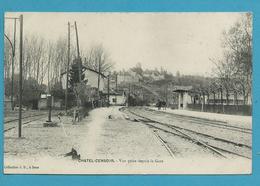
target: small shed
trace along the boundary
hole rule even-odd
[[[38,108],[39,110],[43,110],[48,109],[48,101],[47,97],[50,96],[51,96],[51,104],[53,109],[61,109],[62,105],[62,100],[60,99],[56,99],[52,96],[49,94],[41,94],[41,96],[38,102]]]
[[[192,86],[174,86],[173,88],[173,92],[178,93],[178,109],[186,109],[188,104],[191,103],[191,99],[190,98],[189,93],[192,89]]]

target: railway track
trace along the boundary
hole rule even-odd
[[[203,133],[202,133],[170,124],[161,122],[147,117],[135,112],[135,111],[127,109],[122,110],[127,114],[132,114],[135,118],[135,120],[139,121],[148,126],[157,130],[172,134],[173,135],[186,139],[193,142],[194,143],[210,150],[211,151],[215,154],[221,157],[228,157],[224,154],[231,154],[237,156],[246,158],[251,159],[251,153],[252,149],[251,146],[237,142],[231,141],[213,136]]]
[[[4,132],[5,132],[9,131],[18,127],[18,124],[16,123],[9,123],[13,125],[5,126]],[[25,126],[25,125],[30,123],[34,121],[36,121],[40,119],[47,117],[45,116],[41,116],[43,117],[38,117],[38,118],[23,122],[22,123],[23,126]]]
[[[145,109],[147,111],[155,113],[153,114],[157,114],[156,112],[162,113],[166,115],[170,116],[180,121],[189,121],[193,123],[194,124],[202,125],[206,125],[217,128],[222,128],[227,130],[236,131],[249,134],[252,134],[252,130],[248,128],[245,128],[236,126],[228,125],[228,123],[226,122],[220,121],[216,121],[202,118],[198,118],[191,116],[178,115],[178,114],[164,112],[162,111],[156,111],[152,109],[146,108]]]
[[[153,120],[159,121],[164,120],[166,124],[167,123],[171,125],[174,125],[183,129],[185,129],[190,132],[196,133],[201,136],[209,137],[215,140],[226,141],[233,144],[238,146],[251,148],[252,144],[252,134],[250,130],[250,132],[246,132],[243,130],[231,130],[230,128],[224,127],[223,126],[221,121],[219,125],[217,121],[213,121],[215,125],[216,126],[212,126],[211,123],[208,123],[208,119],[204,120],[204,119],[197,118],[193,119],[196,121],[191,120],[189,116],[187,120],[185,120],[185,115],[182,119],[178,118],[177,119],[172,115],[166,114],[163,112],[159,113],[156,111],[151,112],[143,109],[137,108],[130,108],[130,110],[131,110],[138,114],[149,118],[153,118]],[[200,124],[196,123],[197,119],[200,119]]]
[[[23,127],[28,124],[34,121],[41,120],[39,119],[47,118],[47,111],[46,113],[37,114],[33,115],[30,115],[22,117],[22,125]],[[17,119],[11,119],[4,121],[4,132],[5,132],[9,131],[18,127],[18,121],[19,119],[15,118]],[[53,116],[57,114],[55,113],[53,113]]]
[[[168,145],[166,141],[158,134],[156,130],[153,130],[153,132],[154,134],[161,143],[166,149],[169,153],[172,158],[175,158],[174,152],[172,150]]]
[[[46,113],[42,114],[40,114],[25,116],[21,118],[23,119],[30,118],[39,116],[46,115]],[[8,123],[14,122],[20,120],[16,118],[17,119],[12,119],[4,121],[5,124]]]

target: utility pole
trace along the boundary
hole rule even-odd
[[[115,101],[116,101],[115,104],[117,104],[117,73],[115,73],[115,90],[116,88]]]
[[[110,98],[109,100],[110,94],[110,72],[108,75],[108,91],[107,89],[108,93],[108,108],[110,105]]]
[[[78,33],[76,21],[75,20],[74,25],[75,25],[76,37],[77,51],[78,61],[79,65],[78,63],[79,73],[79,84],[81,81],[81,64],[82,66],[81,61],[79,47]]]
[[[81,61],[79,47],[78,33],[76,21],[74,23],[76,35],[77,52],[77,60],[76,60],[78,64],[78,68],[79,74],[78,72],[79,78],[79,84],[80,84],[82,79],[81,79],[82,77],[81,72],[82,72],[81,68],[82,70],[81,64],[82,66]],[[80,99],[78,94],[77,97],[77,106],[79,110],[80,104]],[[75,113],[75,110],[74,111]]]
[[[20,56],[19,61],[20,59],[19,66],[20,70],[19,75],[19,120],[18,131],[18,135],[19,139],[21,137],[22,129],[22,76],[23,78],[22,73],[23,57],[23,15],[20,15]]]
[[[47,79],[48,81],[48,94],[46,95],[47,97],[46,96],[47,100],[48,114],[48,119],[49,120],[45,121],[51,123],[51,116],[52,102],[52,98],[50,94],[50,71],[51,55],[51,49],[52,51],[51,47],[49,50],[48,63],[48,75],[47,73],[48,77]]]
[[[14,21],[14,32],[13,45],[13,49],[12,64],[12,75],[11,80],[12,84],[11,91],[11,105],[13,111],[14,109],[14,103],[13,99],[14,93],[14,61],[15,57],[16,41],[16,19],[17,19],[19,18],[15,18]]]
[[[117,92],[118,84],[118,74],[116,72],[115,77],[116,89]]]
[[[77,51],[77,57],[80,58],[79,44],[78,37],[78,33],[76,21],[74,23],[76,33],[76,37]]]
[[[128,108],[130,105],[130,87],[131,89],[130,84],[129,82],[128,91]]]
[[[100,93],[99,95],[100,85],[100,80],[101,66],[101,55],[99,56],[98,67],[98,101],[100,98]]]
[[[222,112],[224,113],[225,112],[224,109],[223,96],[223,88],[221,84],[220,86],[220,92],[221,100]]]
[[[168,84],[166,84],[165,91],[165,96],[166,108],[168,105]]]
[[[66,76],[66,84],[65,99],[65,109],[67,115],[68,103],[68,79],[69,73],[70,57],[70,24],[68,21],[68,48],[67,61]]]

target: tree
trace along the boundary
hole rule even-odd
[[[73,91],[77,101],[77,105],[78,107],[82,104],[86,87],[87,81],[86,79],[85,81],[85,75],[84,73],[86,69],[82,64],[81,59],[75,58],[77,59],[74,59],[73,63],[71,66],[69,77],[70,77],[69,82]]]
[[[58,82],[56,83],[51,87],[50,94],[56,98],[63,99],[65,99],[65,92],[62,88],[62,87],[61,83]]]
[[[85,79],[85,75],[84,73],[86,69],[86,67],[82,66],[81,62],[80,60],[82,59],[75,59],[73,62],[72,66],[71,64],[70,75],[70,79],[69,81],[71,85],[71,87],[73,87],[78,83],[82,82],[86,83],[88,81],[86,80]]]
[[[234,73],[234,60],[233,62],[232,57],[229,52],[228,54],[227,51],[224,55],[224,59],[220,60],[217,65],[216,71],[215,72],[217,75],[221,90],[222,91],[224,90],[226,95],[226,100],[227,106],[229,103],[229,99],[231,91],[233,91],[232,86],[233,88],[233,82],[235,74]],[[221,92],[222,95],[223,92]]]
[[[238,93],[242,94],[244,98],[244,104],[248,103],[248,98],[252,91],[252,30],[252,16],[250,13],[242,14],[240,21],[239,19],[228,31],[223,31],[223,47],[224,53],[223,58],[216,62],[217,72],[217,76],[219,79],[221,84],[225,90],[228,103],[229,92],[233,90],[236,94]]]
[[[131,68],[131,70],[137,74],[142,76],[143,70],[140,62],[136,64],[136,66]]]
[[[12,54],[12,49],[10,45],[10,43],[8,43],[8,42],[5,38],[4,43],[4,79],[6,80],[10,78],[11,78],[11,63],[12,61],[11,62],[12,58],[11,60]]]
[[[103,73],[103,74],[109,71],[113,68],[113,64],[110,57],[108,53],[102,45],[94,45],[86,54],[84,64],[88,67],[92,69],[97,71],[98,72]]]
[[[50,83],[54,84],[58,83],[60,81],[61,73],[65,71],[65,67],[67,66],[67,45],[67,39],[63,37],[61,37],[52,45],[54,45],[53,50],[53,57],[52,64],[51,68],[53,73],[52,74],[51,78],[52,82]],[[72,55],[75,49],[72,45],[70,48],[71,51],[70,56],[71,54],[70,59],[74,58],[73,57]],[[60,73],[57,73],[58,72]]]

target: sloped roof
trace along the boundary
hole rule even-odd
[[[88,70],[94,72],[98,74],[99,72],[95,70],[90,68],[83,65],[81,66],[84,67]],[[99,74],[104,78],[107,78],[107,76],[106,76],[102,73]],[[61,71],[61,75],[62,75],[66,74],[66,70],[62,72]]]
[[[94,72],[98,74],[99,72],[95,70],[88,67],[84,66],[87,70]],[[104,78],[107,78],[107,76],[106,76],[102,73],[99,74]]]

